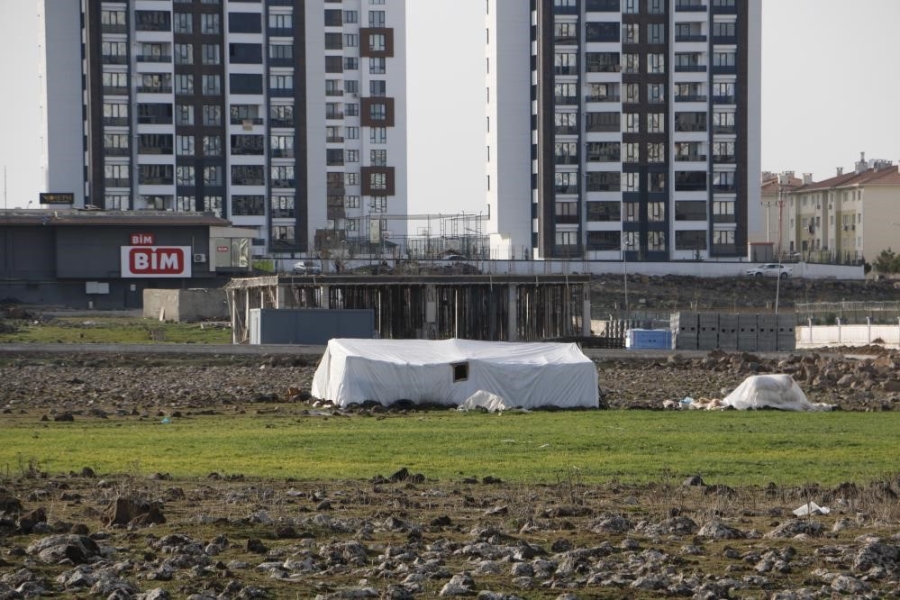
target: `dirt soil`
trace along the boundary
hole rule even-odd
[[[453,481],[433,481],[427,473],[374,473],[368,481],[318,482],[252,479],[241,474],[212,473],[199,480],[174,480],[165,474],[150,475],[94,473],[90,466],[73,473],[44,473],[38,464],[24,463],[0,476],[0,599],[45,596],[92,598],[424,598],[438,595],[502,599],[527,598],[770,598],[900,598],[900,479],[849,483],[830,489],[805,486],[732,489],[696,478],[664,480],[642,488],[622,484],[586,485],[574,479],[543,487],[500,481],[487,472]],[[18,420],[158,417],[228,406],[262,411],[274,404],[300,417],[313,406],[307,392],[319,356],[140,355],[48,353],[0,353],[0,419]],[[612,409],[662,409],[664,400],[718,395],[754,372],[790,371],[812,401],[833,403],[842,410],[895,410],[900,396],[900,382],[895,381],[900,356],[871,347],[866,361],[835,354],[766,357],[718,353],[693,357],[597,358],[604,403]],[[797,518],[792,511],[813,498],[832,512]]]

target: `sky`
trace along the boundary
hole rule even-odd
[[[762,170],[812,173],[815,181],[834,176],[837,166],[849,171],[864,151],[867,159],[885,159],[900,163],[900,30],[900,0],[750,0],[763,2],[762,64]],[[485,211],[484,0],[407,0],[408,44],[408,207],[410,213],[452,213]],[[5,170],[6,188],[2,208],[24,207],[42,191],[39,142],[36,0],[0,0],[0,81],[7,82],[0,92],[0,113],[7,115],[3,130],[5,143],[0,145],[0,167]]]

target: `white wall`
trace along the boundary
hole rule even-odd
[[[75,207],[84,206],[84,153],[81,81],[82,75],[81,44],[81,28],[73,25],[81,22],[80,2],[52,0],[45,0],[38,3],[39,13],[39,45],[47,51],[39,57],[40,88],[42,153],[42,162],[45,167],[45,179],[42,183],[42,191],[57,192],[71,192],[75,194]]]
[[[529,126],[531,113],[530,88],[531,83],[529,30],[531,18],[529,3],[523,0],[488,0],[488,13],[486,19],[489,36],[485,81],[489,96],[486,125],[489,129],[485,138],[490,154],[487,164],[488,185],[487,200],[490,214],[486,230],[490,237],[490,246],[500,249],[497,258],[506,258],[524,246],[531,248],[531,132]]]

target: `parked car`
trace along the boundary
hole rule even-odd
[[[792,269],[782,264],[776,263],[764,263],[746,270],[746,275],[756,277],[778,277],[785,279],[792,276]]]
[[[295,263],[292,270],[294,274],[301,275],[320,275],[322,272],[321,266],[309,260],[308,260]]]

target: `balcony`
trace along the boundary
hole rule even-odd
[[[271,184],[272,188],[277,188],[281,189],[288,188],[295,188],[295,179],[272,179]]]
[[[139,155],[173,155],[173,147],[145,146],[139,147]]]
[[[554,66],[554,75],[578,75],[578,66]]]
[[[172,56],[168,55],[154,55],[138,55],[136,60],[140,63],[172,63]]]
[[[579,132],[579,128],[576,126],[556,126],[554,131],[558,135],[577,135]]]
[[[130,186],[130,182],[128,178],[105,178],[104,181],[104,188],[126,188]]]
[[[295,154],[293,148],[276,148],[271,150],[271,156],[274,158],[293,158]]]
[[[725,5],[719,5],[714,2],[712,9],[712,14],[737,14],[737,7],[735,3],[729,6]]]
[[[714,125],[713,130],[714,134],[736,134],[736,127],[732,125],[728,126]]]
[[[718,35],[713,37],[712,44],[725,45],[736,45],[738,42],[736,35]]]
[[[345,117],[344,116],[343,112],[339,111],[336,112],[326,113],[326,119],[329,120],[341,120]]]
[[[275,27],[270,27],[268,30],[268,35],[271,37],[291,37],[295,34],[293,28]]]
[[[127,56],[123,55],[102,55],[101,60],[102,64],[107,65],[122,65],[127,64]]]
[[[706,102],[708,98],[706,95],[698,94],[689,94],[685,95],[675,95],[675,102]]]
[[[294,89],[278,88],[273,89],[271,87],[268,91],[269,97],[283,97],[281,98],[289,97],[293,97],[294,93]]]
[[[737,161],[735,155],[731,154],[713,154],[713,162],[719,164],[733,164]]]
[[[106,156],[114,157],[129,156],[130,154],[130,148],[112,147],[104,147],[103,153],[105,157]]]
[[[129,119],[126,117],[103,117],[103,126],[129,126]]]
[[[579,156],[565,155],[563,156],[556,156],[553,164],[560,165],[575,165],[579,164]]]
[[[273,57],[268,57],[267,64],[272,67],[291,67],[295,66],[294,60],[293,58]]]
[[[259,117],[250,118],[248,117],[230,117],[230,124],[235,125],[264,125],[264,119]]]
[[[620,102],[620,95],[609,95],[605,96],[586,96],[585,99],[586,102]]]
[[[675,155],[675,162],[707,162],[707,156],[698,154],[687,154],[685,155]]]
[[[171,115],[149,115],[145,116],[139,116],[137,120],[138,124],[166,125],[172,124],[173,120]]]
[[[715,74],[737,74],[737,67],[734,65],[717,65],[712,67],[712,72]]]
[[[554,190],[556,194],[560,195],[561,194],[568,194],[572,195],[578,193],[578,187],[574,185],[569,186],[555,186]]]
[[[728,95],[724,96],[713,96],[713,104],[727,104],[732,105],[736,103],[736,98],[732,95]]]
[[[137,86],[137,93],[149,93],[170,94],[172,93],[172,89],[171,85],[164,86]]]
[[[344,137],[342,136],[329,136],[327,137],[326,138],[326,143],[343,143],[344,141]]]
[[[576,224],[580,223],[580,217],[577,215],[555,215],[555,222],[558,224]]]
[[[706,12],[708,7],[704,4],[693,2],[681,2],[676,4],[675,9],[676,12]]]
[[[270,125],[273,127],[277,127],[294,128],[294,122],[293,118],[279,118],[271,117],[270,120]]]
[[[676,34],[675,39],[676,42],[707,42],[707,35],[696,34],[692,35]]]
[[[555,96],[554,100],[556,105],[574,105],[578,103],[578,98],[575,96]]]
[[[674,72],[706,72],[706,65],[680,65],[676,64],[674,68]]]
[[[722,194],[727,193],[736,193],[736,184],[714,184],[712,187],[713,192]]]
[[[118,95],[127,96],[129,92],[127,87],[123,86],[103,86],[103,94],[106,96],[114,96]]]

